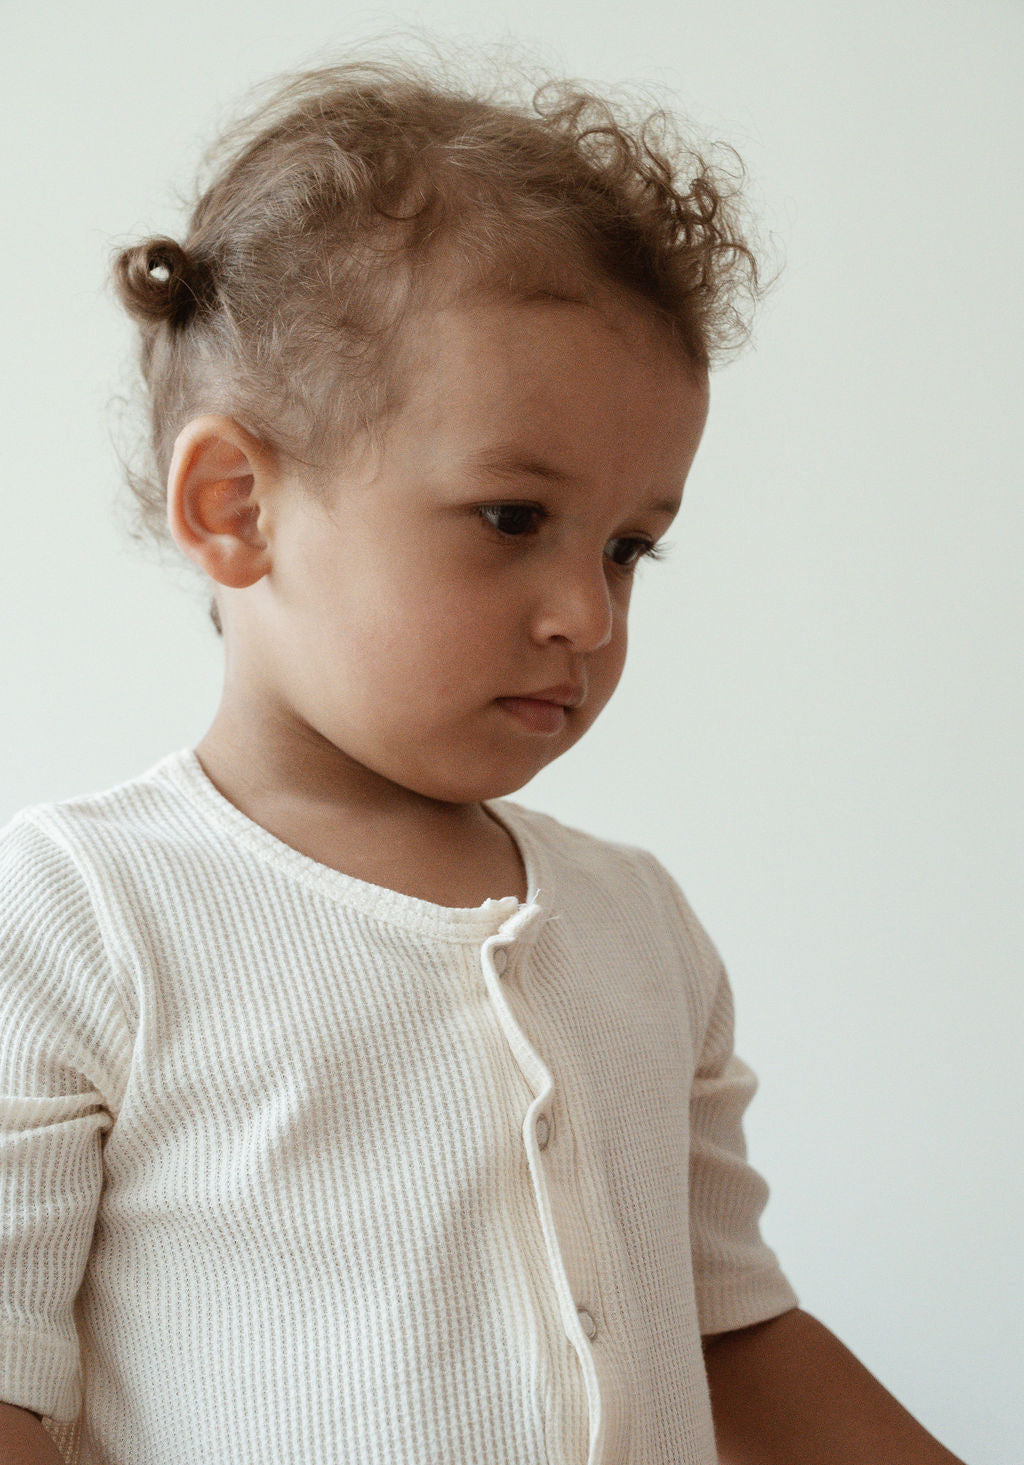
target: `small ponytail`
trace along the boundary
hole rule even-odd
[[[158,236],[122,250],[115,256],[113,268],[114,281],[120,300],[131,316],[141,324],[157,324],[165,322],[176,328],[182,327],[209,308],[215,295],[213,272],[208,262],[190,254],[174,240],[164,236]]]

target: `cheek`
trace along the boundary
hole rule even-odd
[[[408,585],[381,596],[374,607],[359,613],[351,638],[341,637],[341,654],[351,659],[355,655],[364,674],[379,687],[385,686],[408,706],[433,704],[443,699],[460,700],[477,685],[492,681],[502,658],[503,637],[492,604],[470,600],[464,593]]]
[[[613,632],[612,639],[596,659],[594,670],[594,680],[601,688],[606,699],[611,696],[619,682],[625,666],[627,649],[627,639],[624,618]]]

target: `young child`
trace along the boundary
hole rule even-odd
[[[399,60],[303,72],[231,134],[182,244],[162,237],[123,249],[115,263],[120,298],[140,325],[157,477],[135,483],[143,528],[168,535],[212,588],[211,616],[226,649],[223,699],[204,738],[105,792],[21,809],[0,832],[0,1158],[0,1458],[151,1465],[701,1465],[721,1460],[936,1465],[954,1460],[799,1302],[758,1227],[769,1189],[747,1159],[741,1121],[757,1080],[734,1051],[731,988],[718,953],[671,874],[646,850],[589,835],[507,798],[587,733],[622,676],[632,582],[676,516],[708,413],[708,373],[733,324],[737,267],[756,265],[718,178],[702,159],[566,83],[542,87],[529,107],[465,92]]]

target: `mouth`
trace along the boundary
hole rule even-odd
[[[558,703],[534,698],[507,697],[496,699],[497,703],[529,730],[549,735],[562,729],[567,721],[567,708]]]

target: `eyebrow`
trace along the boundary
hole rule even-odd
[[[541,481],[573,485],[582,481],[579,477],[543,460],[524,452],[514,445],[504,444],[483,449],[465,459],[465,466],[472,471],[484,471],[495,477],[514,477],[531,476]],[[681,506],[682,494],[675,498],[667,497],[653,501],[645,506],[648,511],[675,515]]]

